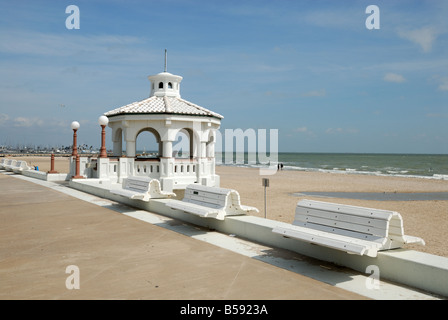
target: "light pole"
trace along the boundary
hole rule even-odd
[[[106,145],[105,136],[105,128],[107,125],[109,121],[107,117],[103,115],[99,117],[98,122],[100,125],[102,129],[101,136],[101,146],[99,158],[107,158],[107,153],[105,143]]]
[[[265,178],[262,178],[262,184],[264,187],[264,204],[265,220],[267,217],[267,201],[266,192],[266,188],[269,187],[269,179]]]
[[[80,126],[79,122],[75,121],[74,120],[71,124],[71,128],[74,132],[73,137],[73,147],[72,156],[74,157],[75,165],[75,176],[72,176],[73,179],[82,179],[83,177],[84,176],[80,176],[80,162],[79,155],[77,151],[77,130],[78,130]]]
[[[74,120],[71,124],[71,129],[72,129],[74,133],[73,134],[73,143],[72,152],[72,156],[76,157],[78,155],[77,148],[77,130],[78,130],[80,126],[79,122],[75,121]]]

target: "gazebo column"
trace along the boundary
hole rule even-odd
[[[116,156],[120,157],[122,154],[122,138],[120,137],[121,138],[116,141],[114,139],[113,144],[113,155]]]
[[[205,141],[201,141],[200,148],[200,152],[199,154],[201,158],[205,158],[207,157],[206,148],[206,144],[207,142]]]
[[[136,135],[135,128],[129,127],[128,123],[125,123],[124,135],[126,143],[126,157],[121,157],[119,158],[118,177],[118,182],[121,183],[123,179],[134,174],[134,163],[136,152]],[[114,149],[114,153],[119,151]],[[118,142],[116,147],[118,150]],[[121,156],[121,152],[120,150],[119,155]],[[115,140],[114,142],[114,148],[115,146]]]
[[[174,141],[170,141],[166,140],[167,141],[162,141],[163,145],[163,152],[162,156],[165,158],[171,158],[172,156],[172,142]]]
[[[169,140],[162,140],[163,146],[163,153],[160,159],[160,164],[161,168],[160,173],[160,181],[162,186],[162,190],[169,192],[172,192],[174,188],[174,170],[175,160],[172,156],[172,152],[173,148],[172,147],[173,141]]]
[[[197,174],[197,178],[199,183],[203,185],[210,186],[209,179],[206,178],[209,176],[208,160],[206,156],[206,141],[201,141],[199,147],[198,167]]]
[[[158,146],[158,156],[161,157],[163,156],[163,149],[164,151],[163,143],[159,140],[158,142],[157,140]]]
[[[126,156],[129,157],[135,157],[136,153],[136,141],[131,141],[127,140],[126,143]]]
[[[124,133],[124,135],[126,143],[126,157],[129,157],[134,158],[136,154],[136,142],[137,132],[138,128],[131,126],[130,127],[129,121],[123,121]]]

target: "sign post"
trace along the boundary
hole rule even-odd
[[[264,186],[264,202],[265,220],[267,217],[267,209],[266,192],[266,188],[269,187],[269,179],[265,178],[262,178],[262,186]]]

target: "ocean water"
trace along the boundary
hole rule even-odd
[[[363,154],[341,153],[278,153],[278,162],[283,164],[283,170],[313,171],[318,172],[326,172],[348,174],[358,174],[386,176],[419,177],[419,178],[438,179],[448,180],[448,155],[426,154]],[[226,165],[248,167],[260,167],[268,165],[265,161],[259,162],[255,154],[241,153],[237,154],[233,154],[216,153],[217,164]]]

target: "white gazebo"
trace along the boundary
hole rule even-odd
[[[114,109],[104,114],[109,120],[108,125],[112,130],[113,156],[106,159],[98,159],[98,178],[116,178],[117,182],[129,176],[146,176],[152,178],[159,179],[163,190],[168,191],[185,188],[187,184],[196,183],[208,186],[219,186],[219,177],[215,173],[215,132],[220,126],[220,122],[223,116],[186,100],[182,99],[180,95],[180,83],[183,77],[166,72],[147,77],[151,83],[151,89],[149,98]],[[136,152],[136,146],[137,136],[146,130],[153,134],[158,144],[158,154],[154,157],[137,157]],[[189,158],[176,158],[176,154],[173,150],[173,144],[179,131],[189,138]],[[125,155],[122,154],[125,142]]]

